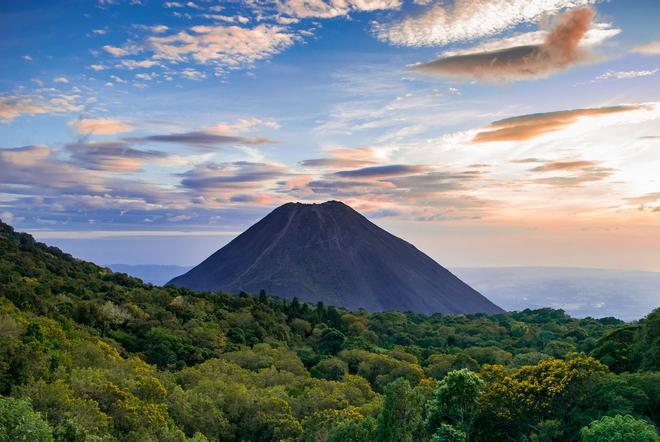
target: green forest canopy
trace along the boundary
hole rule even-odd
[[[151,286],[131,277],[74,258],[0,224],[0,440],[125,441],[373,441],[614,440],[612,434],[641,434],[637,440],[658,441],[655,426],[660,418],[660,309],[634,325],[614,319],[573,319],[560,310],[544,309],[495,315],[447,316],[394,312],[370,313],[271,297],[266,294],[195,293],[185,289]]]

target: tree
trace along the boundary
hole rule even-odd
[[[409,381],[403,378],[400,378],[388,384],[385,388],[385,397],[382,411],[379,417],[378,434],[378,441],[383,442],[411,442],[416,439],[415,436],[419,431],[422,423],[422,407],[423,405],[411,387]]]
[[[471,431],[478,413],[479,399],[483,391],[483,382],[478,376],[467,369],[463,369],[450,372],[439,384],[435,392],[435,398],[429,403],[429,413],[426,423],[429,430],[433,433],[440,427],[440,433],[449,435],[444,439],[437,440],[460,440],[458,434],[462,433],[466,441],[470,441]],[[446,428],[448,424],[454,430]]]
[[[488,388],[482,399],[482,411],[484,419],[489,420],[494,428],[488,427],[487,431],[491,433],[496,430],[504,432],[501,438],[520,438],[536,428],[538,423],[545,420],[556,419],[562,422],[566,434],[576,434],[584,423],[579,421],[579,414],[575,412],[589,399],[594,389],[608,373],[607,367],[593,358],[573,353],[568,359],[545,359],[534,365],[524,366],[509,374],[503,366],[488,366],[484,373],[489,380]]]
[[[464,442],[467,440],[465,432],[457,429],[454,426],[447,424],[442,423],[432,438],[431,442]]]
[[[613,417],[607,416],[593,422],[588,426],[584,427],[580,432],[582,442],[656,442],[660,440],[654,425],[642,419],[638,419],[628,415],[617,415]]]
[[[337,330],[332,328],[328,328],[323,331],[321,335],[320,340],[318,344],[318,352],[321,354],[330,355],[334,355],[340,351],[344,342],[345,338],[344,334]]]
[[[329,380],[341,380],[344,375],[348,373],[348,365],[339,358],[333,357],[334,358],[324,359],[311,369],[310,374],[314,377]]]
[[[428,365],[426,369],[427,373],[434,378],[440,380],[451,371],[462,369],[468,369],[473,371],[477,371],[479,367],[479,363],[469,355],[461,353],[457,354],[433,354],[428,359]]]
[[[364,429],[362,423],[365,418],[354,406],[342,409],[327,409],[319,411],[306,418],[302,423],[303,431],[300,437],[300,441],[329,441],[344,442],[353,441],[353,435],[364,438],[364,432],[368,434],[369,430],[368,424]]]
[[[29,401],[11,398],[7,398],[0,396],[0,442],[26,441],[43,442],[53,441],[53,432],[51,428],[42,417],[40,413],[34,412]]]
[[[377,421],[373,417],[368,417],[361,420],[348,420],[339,424],[328,437],[328,442],[373,442],[377,441],[378,429]]]

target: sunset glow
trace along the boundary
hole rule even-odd
[[[548,1],[458,0],[453,4],[405,1],[164,2],[152,0],[99,0],[72,2],[65,8],[48,1],[5,2],[0,6],[3,68],[0,83],[0,219],[89,260],[192,265],[275,207],[288,201],[319,202],[336,199],[348,204],[448,266],[563,265],[660,271],[660,27],[660,3],[653,1]],[[148,256],[136,249],[157,242],[160,253]],[[176,238],[188,238],[190,250],[182,251]],[[118,246],[129,241],[136,247],[117,254]],[[506,13],[496,14],[506,2]]]

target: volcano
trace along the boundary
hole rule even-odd
[[[307,302],[322,302],[351,309],[363,308],[370,311],[398,310],[430,314],[438,312],[445,314],[503,313],[501,309],[411,244],[383,230],[346,204],[336,201],[329,201],[321,204],[287,203],[277,208],[247,230],[188,272],[171,280],[169,284],[198,291],[216,291],[256,293],[263,289],[269,294],[290,298],[296,297]]]

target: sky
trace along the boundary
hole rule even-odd
[[[446,266],[571,266],[660,271],[660,26],[660,2],[653,0],[313,0],[175,1],[135,0],[25,1],[0,2],[0,219],[74,255],[100,263],[195,265],[283,202],[342,200],[382,227],[407,240]]]

